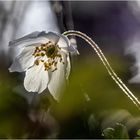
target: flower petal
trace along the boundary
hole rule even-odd
[[[66,36],[62,35],[60,35],[60,38],[58,42],[59,47],[65,52],[70,52],[72,54],[79,54],[79,53],[75,46],[76,46],[73,42],[72,44],[74,45],[71,45],[70,41],[69,40]]]
[[[65,87],[66,81],[66,74],[65,76],[66,72],[66,64],[67,66],[66,61],[67,61],[66,57],[66,54],[63,53],[63,56],[64,64],[60,62],[58,62],[57,66],[57,70],[53,72],[52,73],[50,81],[48,85],[48,88],[51,94],[54,98],[54,99],[59,100],[61,96],[61,93],[64,87]]]
[[[52,32],[45,33],[43,30],[43,32],[39,32],[38,31],[34,32],[28,35],[16,40],[9,42],[9,46],[12,47],[20,47],[20,48],[29,46],[30,45],[34,45],[48,42],[49,41],[53,41],[51,42],[57,43],[60,37],[56,34]]]
[[[62,51],[71,53],[71,54],[75,55],[79,55],[80,54],[79,51],[73,46],[71,45],[66,48],[66,47],[61,48],[62,50]]]
[[[18,72],[22,72],[26,70],[34,64],[34,60],[35,60],[32,54],[33,54],[35,46],[31,46],[27,48],[24,48],[20,55],[17,56],[12,64],[9,69],[10,72],[13,72],[17,71]]]
[[[75,38],[71,38],[69,39],[70,43],[70,47],[69,45],[68,50],[70,53],[76,55],[74,54],[79,54],[79,53],[77,49],[77,43]]]
[[[26,71],[26,74],[24,80],[24,86],[27,91],[32,92],[36,92],[40,93],[44,91],[47,87],[49,79],[48,74],[48,72],[44,70],[44,66],[43,63],[38,64],[40,65],[35,65],[31,67],[31,68]]]
[[[33,44],[38,43],[42,41],[43,41],[44,38],[40,37],[39,36],[40,32],[36,31],[37,32],[34,32],[21,38],[14,40],[9,42],[9,46],[12,47],[13,47],[22,46],[20,47],[27,46]]]
[[[51,32],[45,33],[46,32],[42,32],[41,31],[40,36],[44,36],[45,37],[51,41],[55,44],[57,44],[60,38],[60,37],[61,36],[56,33]]]
[[[60,35],[60,36],[59,40],[57,44],[58,44],[60,48],[66,48],[71,45],[70,44],[70,43],[67,37],[63,35]]]

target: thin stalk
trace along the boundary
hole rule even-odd
[[[111,77],[115,82],[122,90],[132,102],[136,105],[139,110],[140,110],[140,102],[137,98],[128,88],[123,82],[117,75],[109,63],[107,59],[104,55],[102,51],[94,41],[89,37],[85,34],[79,31],[70,30],[65,32],[64,31],[63,35],[68,36],[74,35],[81,38],[87,42],[94,50],[100,59],[107,70],[107,71]]]

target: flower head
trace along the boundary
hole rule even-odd
[[[70,72],[70,62],[69,53],[72,52],[76,52],[78,51],[71,46],[69,41],[68,38],[63,35],[59,34],[61,35],[51,32],[47,33],[43,32],[34,32],[22,38],[13,41],[8,44],[12,48],[18,47],[22,49],[21,50],[14,60],[12,64],[9,69],[10,72],[16,72],[14,71],[20,72],[24,72],[25,70],[24,86],[27,91],[32,92],[36,92],[40,93],[44,91],[47,87],[48,88],[50,92],[55,99],[58,99],[60,96],[60,92],[62,87],[65,83],[65,81],[68,77]]]

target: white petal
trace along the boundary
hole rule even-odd
[[[21,48],[32,45],[35,45],[48,42],[50,40],[45,37],[43,36],[37,37],[35,37],[31,38],[33,37],[29,37],[27,38],[26,36],[24,37],[10,42],[9,45],[11,47],[17,47]]]
[[[60,37],[56,34],[52,32],[47,33],[43,32],[34,32],[28,35],[18,39],[10,42],[9,45],[11,47],[21,47],[19,48],[26,47],[31,45],[35,45],[43,43],[47,43],[49,41],[53,41],[51,42],[57,43]]]
[[[60,36],[59,40],[57,44],[58,44],[60,48],[66,48],[71,45],[70,44],[70,43],[67,37],[63,35],[60,35]]]
[[[44,31],[44,35],[42,31],[42,33],[42,36],[44,36],[55,44],[58,43],[58,42],[60,38],[61,37],[57,34],[52,32],[45,33]]]
[[[79,53],[75,46],[73,44],[72,46],[69,40],[66,36],[62,35],[60,35],[60,38],[57,44],[58,44],[61,49],[65,52],[69,52],[73,54],[79,54]]]
[[[21,72],[22,72],[26,70],[34,64],[34,58],[32,54],[34,53],[35,46],[31,46],[27,48],[24,48],[20,55],[17,56],[12,64],[9,69],[10,72],[16,72],[14,71]]]
[[[37,31],[36,31],[34,32],[33,32],[25,36],[15,40],[9,42],[9,46],[16,46],[19,42],[19,44],[23,42],[24,41],[28,40],[30,38],[34,38],[39,37],[37,36],[41,33]]]
[[[72,38],[68,41],[70,41],[70,46],[68,47],[68,51],[72,54],[79,54],[78,50],[77,49],[77,43],[75,38]]]
[[[62,51],[71,53],[71,54],[75,55],[79,55],[80,54],[76,48],[71,45],[69,46],[66,48],[67,47],[63,48],[65,47],[61,48]]]
[[[63,54],[63,56],[65,64],[58,62],[57,66],[57,70],[53,72],[52,71],[52,75],[50,81],[48,85],[48,88],[51,94],[54,98],[54,99],[59,100],[61,96],[62,91],[65,86],[66,82],[66,74],[65,76],[66,72],[66,64],[67,66],[66,61],[67,61],[66,58],[66,54]]]
[[[27,91],[32,92],[36,92],[40,93],[44,91],[47,87],[49,78],[48,76],[48,72],[44,70],[44,66],[43,63],[40,63],[37,67],[37,65],[32,66],[31,68],[26,71],[26,74],[24,80],[24,86]]]

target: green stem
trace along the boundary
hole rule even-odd
[[[117,75],[109,63],[107,59],[104,55],[102,51],[94,41],[89,37],[85,34],[81,32],[72,30],[70,30],[65,32],[64,31],[63,35],[68,36],[74,35],[81,38],[86,41],[90,46],[91,44],[91,46],[99,57],[103,64],[107,70],[108,72],[111,77],[122,90],[128,97],[138,108],[140,111],[140,103],[136,96],[131,92],[128,88]]]

